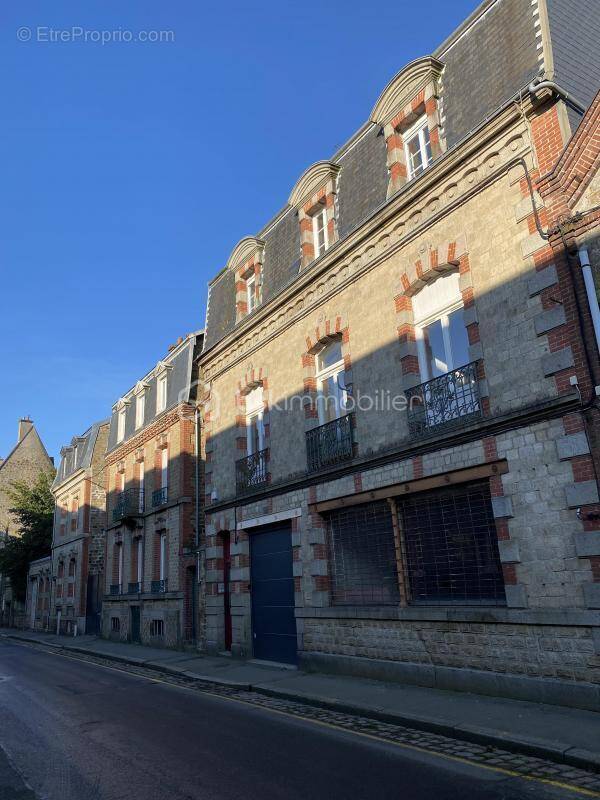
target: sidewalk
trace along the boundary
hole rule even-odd
[[[245,662],[225,657],[214,657],[108,641],[91,636],[72,637],[0,628],[0,637],[36,642],[55,648],[99,655],[119,661],[153,668],[165,672],[300,701],[336,710],[359,714],[478,743],[536,756],[590,770],[600,771],[600,713],[501,698],[381,682],[359,678],[313,674],[252,661]]]

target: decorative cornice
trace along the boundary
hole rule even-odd
[[[133,394],[137,396],[141,395],[147,391],[149,387],[149,383],[142,381],[138,381],[135,386],[133,390]]]
[[[112,408],[113,412],[117,412],[123,410],[129,406],[131,401],[126,397],[121,397],[117,402]]]
[[[168,363],[165,360],[159,361],[154,369],[154,373],[155,377],[159,377],[169,370],[173,368],[173,365]]]
[[[370,121],[383,126],[430,82],[436,83],[442,72],[444,66],[442,62],[432,56],[425,56],[411,62],[406,66],[390,81],[381,94],[370,115]]]
[[[255,237],[248,236],[240,240],[233,250],[227,262],[227,269],[235,271],[238,267],[242,266],[253,257],[256,253],[264,248],[265,242]]]
[[[318,161],[306,170],[297,182],[291,192],[288,201],[289,205],[296,207],[300,206],[321,188],[325,185],[328,180],[336,177],[340,170],[340,166],[329,161]]]

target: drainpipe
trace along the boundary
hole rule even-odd
[[[587,111],[586,107],[565,90],[552,80],[543,80],[537,81],[533,80],[529,85],[528,89],[531,95],[535,96],[541,91],[545,89],[549,89],[561,98],[566,103],[577,112],[582,115]]]
[[[580,247],[578,251],[589,305],[598,349],[600,352],[600,310],[589,258],[588,250],[584,247]]]
[[[195,473],[194,477],[195,489],[195,529],[194,546],[196,558],[196,579],[194,583],[192,594],[192,631],[194,640],[197,641],[197,615],[198,607],[197,598],[200,579],[200,557],[199,546],[200,540],[199,536],[200,524],[200,454],[201,450],[200,431],[200,421],[198,404],[194,411],[195,437]]]

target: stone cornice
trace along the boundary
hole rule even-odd
[[[425,233],[430,226],[452,212],[468,199],[507,172],[521,159],[530,157],[531,149],[525,124],[519,110],[512,103],[461,144],[441,157],[417,180],[409,183],[387,201],[356,229],[329,249],[313,266],[304,270],[294,282],[199,358],[206,380],[211,380],[219,373],[246,357],[268,339],[282,332],[291,324],[312,311],[347,285]]]
[[[104,462],[105,466],[111,466],[115,463],[123,459],[140,447],[168,430],[184,418],[185,409],[191,408],[189,404],[181,403],[165,412],[153,422],[145,428],[109,453],[106,454]]]

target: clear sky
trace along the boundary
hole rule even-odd
[[[207,281],[223,267],[230,252],[241,236],[254,234],[281,208],[297,178],[312,162],[329,157],[365,120],[386,82],[409,60],[431,52],[478,5],[477,0],[397,0],[388,3],[359,0],[327,0],[305,3],[265,0],[256,3],[147,0],[32,0],[3,4],[0,40],[1,131],[0,250],[0,455],[5,456],[15,443],[19,416],[32,416],[51,456],[94,421],[109,416],[112,404],[160,359],[175,338],[204,326]],[[165,31],[162,42],[135,41],[140,32]]]

